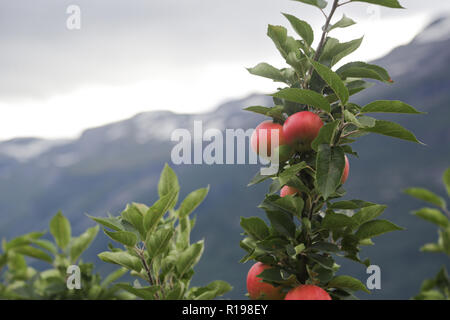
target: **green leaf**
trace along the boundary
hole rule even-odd
[[[53,236],[57,245],[64,250],[68,245],[70,241],[71,237],[71,228],[69,220],[59,211],[52,219],[50,222],[50,232]]]
[[[7,251],[21,246],[28,245],[34,241],[34,240],[38,239],[44,235],[46,233],[42,232],[32,232],[34,233],[30,233],[17,237],[6,243],[3,243],[3,247],[4,251]]]
[[[340,250],[338,246],[332,243],[321,241],[323,242],[317,242],[311,245],[308,249],[312,249],[319,250],[324,252],[333,253],[339,252]]]
[[[331,107],[328,101],[320,94],[314,91],[305,89],[291,88],[287,88],[281,90],[271,96],[289,101],[307,105],[312,106],[325,111],[329,112],[331,111]]]
[[[314,39],[314,35],[312,27],[306,22],[292,15],[283,13],[283,14],[288,20],[295,31],[308,45],[310,47]]]
[[[361,113],[395,113],[416,114],[421,114],[423,113],[418,111],[411,106],[401,101],[385,100],[378,100],[380,101],[375,101],[368,104],[361,109]]]
[[[97,234],[99,230],[99,226],[98,225],[96,226],[88,229],[82,234],[80,236],[73,239],[71,244],[70,251],[70,258],[72,262],[76,261],[80,256],[90,245],[97,235]]]
[[[298,254],[304,251],[305,250],[305,246],[302,242],[301,244],[297,245],[294,249],[296,253],[297,254]]]
[[[351,0],[349,1],[356,2],[364,2],[388,7],[393,8],[399,8],[403,9],[403,8],[398,1],[399,0]]]
[[[337,276],[331,280],[328,284],[328,288],[333,288],[348,289],[351,291],[356,291],[360,290],[365,292],[367,293],[371,293],[361,281],[350,276],[342,275],[341,276]]]
[[[290,238],[294,238],[295,236],[295,231],[296,227],[291,216],[283,212],[275,211],[268,211],[267,213],[267,217],[268,217],[274,229],[278,231],[280,233]]]
[[[421,253],[422,252],[439,253],[445,252],[444,251],[443,247],[436,243],[429,243],[424,245],[420,248]]]
[[[427,208],[423,208],[421,209],[413,212],[413,214],[427,221],[444,228],[448,227],[450,224],[449,219],[437,209]]]
[[[443,177],[443,181],[445,185],[448,195],[450,196],[450,168],[448,168],[444,173]]]
[[[375,125],[372,127],[361,128],[360,130],[364,132],[368,132],[380,134],[417,143],[424,144],[417,139],[414,134],[400,125],[396,123],[384,120],[376,120]]]
[[[310,61],[316,71],[320,76],[330,87],[335,93],[343,105],[347,104],[349,97],[349,92],[347,88],[344,83],[338,75],[329,68],[322,64],[312,60]]]
[[[373,220],[365,223],[361,225],[355,234],[356,238],[362,239],[371,238],[391,231],[404,230],[400,227],[387,220]]]
[[[271,79],[275,81],[276,82],[285,82],[285,78],[282,74],[280,70],[267,63],[259,63],[259,64],[252,68],[247,68],[247,69],[251,74]]]
[[[363,208],[352,216],[351,218],[354,224],[357,226],[364,224],[364,223],[374,219],[381,215],[387,207],[388,206],[382,205],[374,205],[366,207]]]
[[[328,208],[332,209],[336,209],[351,210],[358,209],[370,206],[375,205],[375,203],[363,201],[364,200],[343,200],[345,201],[341,201],[335,202],[328,206]]]
[[[119,283],[115,285],[116,287],[122,289],[135,295],[136,296],[141,298],[145,300],[155,300],[155,294],[160,290],[160,286],[151,286],[136,288],[127,283]]]
[[[159,222],[167,211],[173,208],[178,197],[178,191],[173,191],[163,196],[152,205],[144,216],[143,221],[144,228],[147,233],[155,229]]]
[[[148,253],[149,253],[150,257],[155,257],[164,252],[167,248],[174,234],[174,230],[171,228],[161,228],[152,233],[149,233],[148,238],[146,241],[146,245]]]
[[[329,196],[333,194],[341,183],[341,180],[345,164],[344,152],[341,147],[331,147],[328,145],[323,144],[319,146],[318,151],[316,165],[317,168],[316,175],[317,186],[320,193],[324,198],[325,200],[329,198]]]
[[[306,168],[307,166],[306,162],[302,161],[302,162],[296,164],[288,167],[282,172],[279,175],[279,179],[281,187],[282,186],[284,185],[294,177],[295,177],[297,173]]]
[[[111,217],[103,218],[91,216],[87,214],[86,213],[87,216],[96,222],[106,227],[116,231],[120,231],[124,230],[119,217]]]
[[[177,176],[176,175],[172,168],[166,163],[162,172],[160,178],[158,185],[158,193],[160,197],[160,198],[172,192],[178,192],[180,188]]]
[[[361,61],[351,62],[344,65],[339,68],[336,72],[342,79],[342,80],[346,80],[348,78],[364,78],[373,79],[381,81],[388,83],[392,82],[391,78],[387,71],[383,68],[373,64],[369,64]]]
[[[356,22],[349,18],[344,14],[342,18],[337,22],[335,24],[331,25],[328,27],[328,31],[330,31],[336,28],[345,28],[350,26],[356,24]]]
[[[122,217],[127,221],[138,231],[142,238],[145,238],[146,233],[144,228],[143,221],[144,218],[142,214],[139,209],[134,205],[136,204],[130,204],[132,205],[127,205],[126,209],[121,213]]]
[[[265,199],[258,207],[268,211],[278,211],[283,212],[290,215],[295,215],[299,216],[304,205],[303,200],[299,197],[294,197],[290,195],[281,198],[277,195],[268,195]]]
[[[110,284],[114,282],[118,279],[124,275],[128,272],[128,269],[126,268],[120,268],[108,274],[101,283],[102,288],[103,287],[107,287]]]
[[[208,193],[209,189],[209,187],[205,188],[203,188],[196,190],[192,192],[185,198],[181,204],[179,209],[178,210],[180,218],[186,217],[187,216],[195,210],[203,201]]]
[[[142,265],[140,259],[134,256],[133,256],[126,252],[122,251],[117,251],[119,252],[103,252],[99,254],[98,255],[98,256],[102,261],[115,264],[120,265],[128,269],[134,270],[135,271],[139,273],[142,269]]]
[[[315,6],[321,9],[324,9],[327,5],[327,1],[323,0],[292,0],[295,1],[300,2],[311,5]]]
[[[53,242],[43,239],[32,239],[31,242],[32,243],[54,254],[57,254],[58,250],[56,246],[55,246]]]
[[[336,39],[328,37],[325,43],[324,48],[320,57],[318,61],[330,67],[332,67],[343,58],[352,53],[359,48],[362,42],[363,37],[345,43],[341,43]]]
[[[420,200],[422,200],[435,205],[440,208],[446,208],[446,204],[445,200],[432,192],[423,188],[409,188],[405,190],[405,193]]]
[[[45,252],[39,249],[29,246],[21,246],[23,247],[19,247],[14,250],[15,252],[21,254],[41,260],[45,261],[51,264],[53,260],[50,255],[49,255]]]
[[[351,96],[364,90],[373,86],[374,84],[375,83],[368,82],[361,80],[357,80],[346,83],[346,86],[349,91],[349,96]],[[326,98],[329,103],[333,103],[339,100],[335,93],[328,95],[327,94]]]
[[[176,269],[180,277],[180,278],[187,272],[197,264],[201,257],[204,248],[204,244],[203,240],[202,240],[192,245],[186,250],[181,253],[176,263]]]
[[[232,288],[227,282],[219,280],[216,280],[207,285],[206,287],[200,288],[197,291],[202,293],[196,296],[194,300],[211,300],[215,298],[223,295],[228,292],[232,290]]]
[[[330,145],[333,141],[335,136],[336,130],[340,122],[338,119],[334,121],[326,124],[321,128],[317,137],[312,141],[311,146],[313,150],[318,151],[318,147],[322,144],[326,144]]]
[[[263,220],[257,217],[253,217],[247,218],[241,217],[240,225],[248,235],[257,240],[263,240],[269,236],[269,229],[266,224]]]
[[[279,51],[283,57],[284,58],[286,59],[291,51],[294,51],[294,46],[297,45],[292,42],[292,41],[296,41],[291,38],[287,36],[287,30],[283,26],[279,26],[269,25],[268,28],[267,34],[272,40]]]
[[[113,232],[104,229],[105,234],[111,238],[111,239],[116,241],[126,246],[130,246],[131,247],[135,246],[138,240],[138,239],[135,233],[127,231],[123,231]]]
[[[330,230],[335,230],[347,227],[352,226],[354,223],[350,217],[344,214],[328,212],[322,221],[322,227],[323,227]]]
[[[254,177],[252,179],[247,186],[251,186],[262,182],[274,176],[275,175],[261,175],[260,170],[258,170],[258,171]]]

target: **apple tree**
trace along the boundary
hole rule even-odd
[[[285,26],[269,25],[267,33],[286,63],[286,67],[278,68],[267,63],[261,63],[248,70],[251,74],[271,79],[280,84],[280,88],[272,95],[274,106],[249,106],[246,110],[267,116],[268,120],[278,125],[278,149],[271,141],[271,149],[261,153],[271,157],[273,163],[279,163],[278,171],[271,175],[256,174],[249,186],[267,180],[271,181],[268,192],[258,207],[266,212],[267,220],[256,217],[241,217],[241,224],[245,236],[239,245],[247,252],[240,262],[255,261],[270,266],[260,273],[259,278],[274,287],[281,287],[284,293],[306,291],[297,288],[305,285],[318,287],[309,291],[325,290],[332,299],[354,299],[354,292],[361,290],[369,292],[361,281],[348,275],[336,275],[340,267],[334,262],[337,256],[346,258],[366,266],[370,265],[370,259],[360,257],[361,246],[373,244],[372,239],[385,233],[403,229],[387,220],[379,218],[387,206],[346,196],[344,185],[346,178],[351,179],[351,161],[359,156],[352,148],[352,144],[362,136],[373,133],[421,144],[413,133],[397,123],[378,119],[372,115],[380,113],[397,113],[415,115],[422,113],[402,101],[378,100],[362,106],[352,102],[352,96],[370,87],[375,80],[391,86],[393,82],[388,71],[379,66],[360,61],[350,62],[339,66],[339,61],[359,48],[363,38],[342,42],[332,36],[337,28],[346,28],[356,23],[344,14],[340,19],[334,19],[339,10],[346,6],[367,3],[393,8],[402,8],[397,0],[294,0],[315,7],[325,16],[325,23],[318,34],[307,22],[291,14],[283,14],[298,37],[290,36]],[[252,141],[253,145],[261,139],[259,134]],[[290,297],[303,298],[292,293]],[[312,46],[316,39],[317,47]]]

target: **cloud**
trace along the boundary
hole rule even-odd
[[[179,111],[200,111],[225,99],[257,89],[265,90],[274,87],[247,75],[244,68],[263,61],[282,67],[278,54],[266,34],[267,23],[289,25],[280,13],[289,12],[311,22],[315,30],[319,30],[324,18],[318,9],[294,1],[282,0],[87,0],[12,0],[0,2],[0,103],[3,113],[1,137],[21,135],[71,135],[89,126],[116,120],[143,110],[169,108]],[[381,24],[394,19],[412,24],[413,31],[418,25],[406,17],[420,13],[449,9],[450,2],[434,1],[408,1],[409,10],[379,9]],[[359,22],[349,34],[355,36],[381,25],[373,22],[372,6],[361,2],[344,7],[347,15]],[[81,29],[71,31],[66,28],[67,7],[74,4],[81,8]],[[390,34],[376,52],[385,51],[411,35],[402,36],[408,27],[404,25],[397,30],[385,31]],[[32,127],[33,119],[28,122],[26,130],[14,124],[26,113],[35,116],[42,114],[41,127]],[[372,47],[363,48],[359,57],[374,51]],[[49,121],[60,123],[52,132]],[[76,118],[77,122],[65,124]],[[337,19],[343,14],[337,11]]]

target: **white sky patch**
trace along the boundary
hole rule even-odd
[[[198,113],[210,110],[226,100],[241,97],[256,92],[272,93],[282,84],[248,74],[245,67],[251,67],[262,61],[235,61],[229,62],[224,61],[208,62],[203,65],[189,65],[179,68],[155,67],[147,80],[124,86],[89,86],[64,95],[55,96],[50,99],[0,103],[2,114],[0,118],[0,140],[28,136],[50,138],[74,138],[85,129],[124,119],[143,111],[166,110],[182,113]],[[368,19],[346,29],[334,30],[331,35],[345,42],[365,35],[361,48],[340,63],[359,60],[368,61],[381,57],[397,46],[408,43],[430,20],[425,13],[408,17],[396,18],[378,18]],[[274,54],[275,50],[270,52],[263,61],[271,63],[278,67],[283,67],[282,58]]]

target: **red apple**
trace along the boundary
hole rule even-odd
[[[282,187],[280,191],[280,196],[283,197],[288,195],[292,195],[299,194],[299,190],[293,187],[288,186],[286,185],[287,186]]]
[[[279,124],[268,120],[259,124],[255,129],[251,137],[251,146],[254,152],[261,156],[270,157],[274,149],[282,145],[286,144],[283,134],[283,127]],[[272,141],[272,132],[278,132],[278,144],[276,141]]]
[[[281,300],[284,298],[284,294],[281,290],[281,286],[275,287],[268,283],[262,282],[262,278],[256,277],[266,269],[271,267],[260,262],[256,262],[250,269],[247,276],[247,288],[250,298],[254,300],[256,299],[271,300]]]
[[[323,289],[317,286],[313,285],[301,285],[289,291],[286,295],[284,300],[332,300],[329,294]]]
[[[344,184],[348,177],[349,173],[349,162],[347,156],[345,156],[345,165],[343,173],[341,180],[341,183]]]
[[[286,142],[288,144],[294,145],[298,150],[303,151],[309,150],[311,147],[311,143],[317,136],[320,130],[323,125],[322,121],[318,115],[312,112],[308,111],[303,111],[294,114],[287,118],[283,126],[283,135]]]

